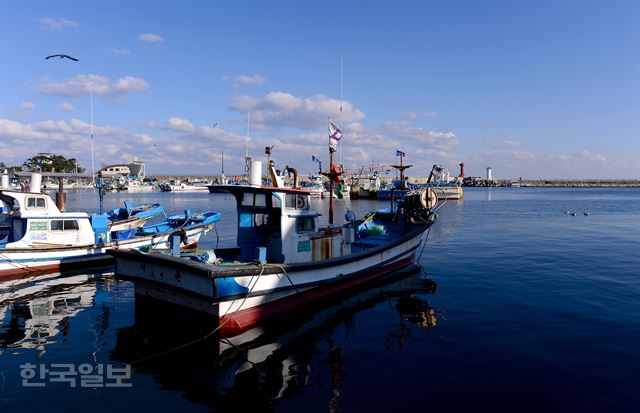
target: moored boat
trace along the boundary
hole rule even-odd
[[[129,201],[124,201],[124,207],[114,209],[108,212],[107,215],[110,222],[110,230],[112,234],[120,231],[134,229],[145,225],[149,219],[156,215],[164,213],[164,209],[160,203],[151,203],[134,205]]]
[[[125,234],[120,233],[116,240],[111,235],[111,226],[107,214],[91,215],[81,212],[61,212],[48,194],[25,192],[0,189],[0,200],[8,207],[4,219],[8,224],[7,236],[0,240],[0,279],[28,277],[47,273],[103,266],[112,262],[111,256],[106,253],[107,249],[165,249],[169,247],[168,240],[172,234],[179,233],[185,245],[192,245],[219,220],[219,213],[209,212],[202,214],[192,214],[190,210],[181,215],[168,217],[163,223],[135,228]]]
[[[319,213],[310,209],[310,193],[295,186],[287,189],[271,164],[269,170],[273,186],[260,186],[260,172],[251,173],[254,178],[248,186],[209,186],[211,193],[224,192],[234,195],[237,212],[237,247],[209,251],[205,257],[185,257],[156,253],[109,251],[116,259],[116,274],[143,284],[149,296],[200,310],[218,317],[220,333],[225,336],[233,336],[263,321],[372,280],[415,262],[424,232],[434,223],[437,200],[434,192],[428,189],[407,193],[393,208],[372,212],[359,221],[349,215],[347,224],[319,227]],[[330,208],[329,223],[333,219]]]
[[[443,167],[434,164],[431,171],[427,183],[423,186],[432,187],[436,192],[439,199],[448,200],[458,200],[462,198],[463,194],[463,190],[460,177],[452,179],[448,171],[445,171]]]
[[[159,185],[160,190],[164,192],[195,192],[208,191],[208,186],[211,183],[200,181],[190,182],[186,181],[174,180],[169,181],[161,183]]]

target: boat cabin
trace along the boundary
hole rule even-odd
[[[92,216],[86,213],[71,212],[67,213],[60,211],[49,195],[43,193],[27,192],[21,192],[9,190],[0,190],[0,201],[6,205],[3,220],[7,226],[4,238],[0,239],[0,248],[35,248],[58,247],[72,245],[89,245],[99,242],[104,242],[108,241],[107,220],[106,215]]]
[[[332,227],[320,230],[318,221],[319,213],[310,208],[310,191],[282,187],[222,185],[209,186],[211,192],[224,192],[232,194],[235,198],[237,207],[237,247],[235,257],[220,255],[226,259],[233,259],[243,262],[249,262],[257,259],[256,250],[261,247],[266,248],[266,261],[272,263],[300,263],[332,258],[350,253],[350,244],[343,243],[343,227]]]

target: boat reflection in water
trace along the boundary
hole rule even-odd
[[[66,336],[70,319],[86,308],[93,306],[97,288],[95,279],[102,274],[83,274],[66,277],[54,276],[34,282],[26,279],[0,282],[0,348],[14,348],[35,349],[39,351],[39,357],[46,353],[46,346],[61,340],[59,335]]]
[[[436,313],[427,300],[426,295],[435,293],[436,283],[425,278],[417,266],[411,266],[401,272],[397,272],[346,295],[340,296],[295,313],[274,319],[230,338],[223,338],[210,333],[217,328],[217,318],[145,296],[136,288],[135,325],[118,330],[116,346],[110,357],[114,360],[132,363],[135,372],[153,374],[155,379],[163,388],[183,391],[188,399],[208,406],[254,410],[264,408],[275,400],[299,394],[303,387],[316,382],[327,370],[322,366],[328,363],[331,384],[330,405],[337,404],[340,398],[344,363],[343,349],[340,343],[354,327],[356,314],[387,301],[398,311],[398,321],[376,326],[386,333],[384,339],[387,350],[397,350],[411,332],[410,325],[431,329],[439,322]],[[327,360],[318,361],[321,351],[328,351]],[[345,328],[346,333],[337,332]]]

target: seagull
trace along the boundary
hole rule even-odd
[[[588,212],[584,212],[584,216],[588,216],[591,214]]]
[[[570,215],[572,216],[576,216],[576,213],[575,212],[571,212]]]
[[[65,58],[75,61],[79,61],[79,60],[75,58],[65,54],[54,54],[56,55],[51,55],[46,57],[45,60],[55,57],[58,57],[62,59]]]

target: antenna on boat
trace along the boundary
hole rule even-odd
[[[247,175],[247,180],[249,177],[249,168],[250,170],[249,161],[249,146],[250,118],[250,112],[247,112],[247,125],[245,141],[246,145],[245,158],[245,171]]]
[[[90,96],[90,107],[91,135],[91,153],[92,175],[92,184],[95,185],[95,176],[94,155],[94,143],[93,122],[93,95],[91,91]]]
[[[340,88],[340,130],[343,130],[343,59],[343,55],[341,55],[341,67]],[[339,140],[338,144],[339,156],[339,163],[341,167],[342,165],[341,152],[341,143]]]

